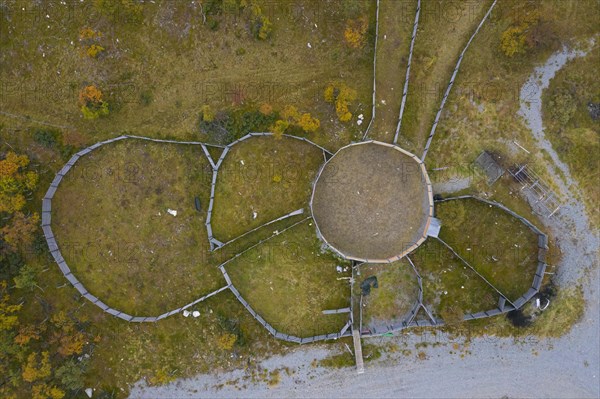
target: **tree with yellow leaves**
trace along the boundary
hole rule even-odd
[[[226,333],[222,335],[218,338],[217,345],[220,349],[227,351],[231,350],[235,344],[237,340],[237,336],[234,334],[230,333]]]
[[[51,374],[51,367],[49,359],[49,354],[46,350],[41,353],[41,359],[39,359],[38,353],[34,352],[30,353],[28,357],[22,373],[23,380],[27,382],[32,382],[49,377]]]
[[[298,122],[298,126],[299,126],[306,132],[314,132],[320,127],[320,123],[319,119],[312,117],[310,113],[303,113],[300,118]]]
[[[18,323],[18,317],[15,313],[21,309],[22,305],[15,305],[10,303],[10,297],[7,291],[7,282],[3,280],[0,283],[0,331],[6,330],[10,330],[15,327]]]
[[[43,383],[37,383],[32,388],[32,399],[63,399],[66,393],[57,387]]]
[[[25,155],[18,155],[13,152],[8,152],[4,160],[0,160],[0,212],[12,213],[21,210],[25,204],[25,192],[34,190],[38,181],[38,175],[33,171],[27,171],[26,169],[29,164],[29,158]]]
[[[350,121],[353,115],[349,110],[349,104],[357,98],[357,91],[343,83],[329,83],[324,90],[324,100],[331,103],[335,103],[336,114],[341,122],[345,122]]]
[[[103,93],[94,85],[87,85],[79,92],[79,102],[83,116],[87,119],[95,119],[101,116],[109,115],[108,103],[103,98]]]
[[[33,242],[35,233],[38,227],[40,219],[38,214],[34,213],[28,217],[19,211],[14,213],[10,223],[0,229],[0,238],[8,245],[10,249],[15,250],[20,246],[28,246]]]

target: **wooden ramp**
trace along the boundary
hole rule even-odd
[[[364,365],[362,353],[362,350],[360,334],[358,330],[353,330],[354,351],[355,355],[357,371],[357,374],[363,374],[364,372]]]

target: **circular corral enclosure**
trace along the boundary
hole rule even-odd
[[[342,148],[323,166],[315,182],[311,199],[311,210],[320,238],[330,247],[346,259],[376,263],[385,263],[398,260],[415,249],[425,240],[428,227],[433,216],[433,198],[431,186],[425,167],[419,158],[395,145],[373,141],[352,144]]]

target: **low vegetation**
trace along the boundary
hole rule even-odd
[[[410,256],[422,277],[423,291],[423,302],[434,316],[440,317],[446,324],[453,324],[463,320],[464,315],[493,309],[497,307],[499,296],[488,284],[459,259],[454,256],[451,251],[438,241],[434,239],[429,239]]]
[[[225,285],[225,280],[209,259],[207,234],[204,224],[210,194],[211,168],[200,148],[195,146],[161,144],[137,140],[127,140],[101,147],[80,159],[63,180],[53,199],[53,214],[52,227],[63,256],[73,272],[89,291],[110,306],[135,316],[156,316],[184,305]],[[200,213],[195,207],[196,196],[203,206]],[[175,216],[168,213],[169,209],[177,212]]]
[[[359,267],[360,275],[356,275],[356,280],[354,285],[355,295],[360,296],[361,286],[371,278],[376,278],[377,287],[371,286],[368,295],[363,295],[363,326],[386,326],[402,322],[410,311],[418,299],[419,283],[412,267],[406,260],[403,260],[389,264],[364,264]]]
[[[470,264],[475,269],[510,300],[515,300],[526,292],[531,286],[537,266],[538,244],[538,235],[520,221],[501,209],[473,199],[467,199],[438,203],[436,209],[436,216],[442,221],[443,227],[440,232],[440,238],[448,244]]]
[[[547,136],[552,142],[561,159],[568,165],[572,174],[584,191],[589,212],[592,214],[594,222],[598,225],[599,217],[597,200],[600,196],[600,187],[595,182],[597,177],[600,173],[600,167],[596,157],[600,150],[600,84],[596,78],[596,67],[600,61],[597,43],[587,56],[573,60],[557,73],[555,77],[551,80],[550,85],[543,93],[542,102],[545,130]]]
[[[233,146],[223,161],[218,174],[212,218],[212,226],[215,237],[224,242],[236,237],[254,228],[301,208],[305,209],[305,214],[309,215],[308,202],[311,191],[311,185],[320,166],[324,161],[323,151],[308,143],[292,138],[284,137],[280,140],[268,137],[254,137]]]
[[[225,266],[234,284],[241,294],[259,314],[279,332],[304,337],[339,332],[349,318],[348,313],[325,315],[321,311],[349,307],[350,288],[348,279],[350,272],[342,273],[337,272],[336,267],[349,265],[329,254],[321,251],[321,245],[314,233],[314,222],[306,221],[290,230],[245,253]]]

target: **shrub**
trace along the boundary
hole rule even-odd
[[[153,96],[151,91],[145,90],[140,95],[140,102],[142,105],[147,106],[151,104],[153,100]]]
[[[270,36],[272,32],[272,24],[268,17],[263,14],[261,8],[256,4],[253,1],[250,7],[251,11],[251,31],[255,38],[262,40],[267,40]]]
[[[85,119],[95,119],[101,116],[109,115],[108,103],[104,101],[102,92],[94,85],[89,85],[82,89],[79,94],[79,101],[82,113]]]
[[[92,58],[96,58],[99,54],[105,50],[105,48],[101,46],[96,44],[92,44],[92,45],[88,47],[87,52],[88,56],[89,56]]]
[[[357,98],[357,91],[343,83],[335,84],[329,82],[324,91],[324,99],[328,102],[335,103],[336,114],[341,122],[345,122],[350,121],[353,115],[349,110],[349,104]]]
[[[530,326],[532,322],[531,316],[525,315],[521,309],[517,309],[507,313],[507,318],[515,327],[522,328]]]
[[[55,148],[59,143],[60,131],[52,129],[36,129],[33,134],[33,138],[35,142],[47,148]]]
[[[576,100],[572,94],[567,90],[560,90],[549,99],[548,108],[553,119],[555,119],[559,124],[563,126],[567,124],[571,119],[574,115],[576,111]]]
[[[525,30],[523,26],[514,26],[510,27],[503,32],[501,38],[501,48],[505,55],[512,58],[515,54],[524,53],[526,48],[526,43]]]
[[[363,48],[366,43],[367,32],[369,24],[366,15],[361,17],[353,20],[347,20],[346,27],[344,33],[344,37],[347,44],[352,48]]]

